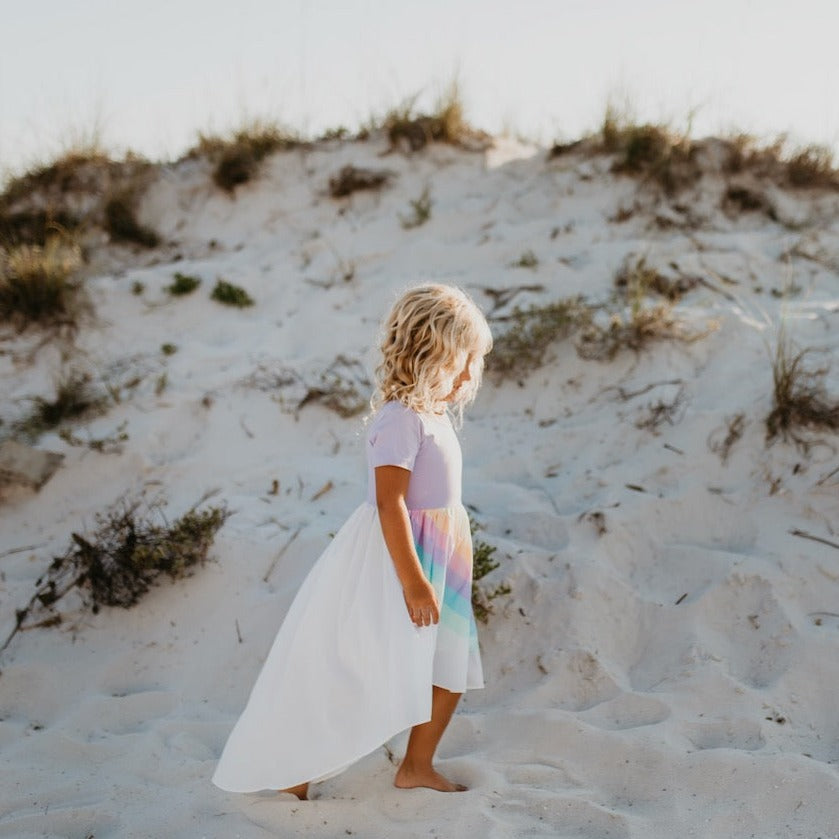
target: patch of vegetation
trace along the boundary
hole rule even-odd
[[[487,369],[499,379],[518,376],[541,366],[551,345],[564,339],[573,332],[592,323],[592,308],[580,297],[574,297],[539,306],[533,305],[526,309],[516,307],[512,314],[497,320],[509,325],[502,333],[494,337],[493,348],[487,359]]]
[[[645,180],[658,184],[667,195],[672,195],[696,182],[702,174],[695,160],[695,149],[689,138],[657,125],[647,124],[637,125],[621,115],[610,105],[605,115],[601,131],[604,151],[619,155],[612,168],[612,172],[640,176]]]
[[[782,325],[779,332],[772,362],[773,388],[773,408],[765,420],[768,443],[780,435],[785,440],[791,439],[797,446],[806,450],[811,443],[800,433],[800,429],[836,431],[839,427],[839,399],[828,394],[825,383],[829,365],[814,368],[806,366],[806,358],[815,351],[811,348],[799,350],[788,337]]]
[[[801,188],[818,187],[835,189],[839,187],[839,171],[835,168],[833,153],[829,148],[818,145],[810,145],[794,151],[786,160],[787,175],[789,182],[792,186]]]
[[[722,200],[722,208],[730,217],[745,212],[759,212],[764,214],[772,220],[777,221],[777,215],[774,207],[767,197],[764,192],[740,185],[729,185]]]
[[[719,456],[723,465],[727,463],[732,448],[741,438],[744,432],[746,424],[745,414],[741,412],[725,419],[725,427],[723,430],[727,433],[723,439],[719,439],[721,430],[716,430],[709,435],[708,441],[708,445],[711,451]]]
[[[673,425],[680,420],[684,413],[685,395],[684,387],[680,387],[675,396],[670,402],[660,399],[653,403],[648,404],[644,415],[639,417],[635,424],[637,428],[647,430],[657,435],[660,427],[665,424]]]
[[[665,298],[671,302],[676,302],[702,282],[698,277],[680,274],[674,278],[668,277],[656,269],[647,265],[645,257],[637,257],[628,256],[614,279],[615,287],[631,300],[647,294],[653,293]]]
[[[623,349],[639,352],[650,344],[660,340],[675,339],[689,342],[704,337],[707,333],[689,333],[681,322],[673,316],[671,305],[659,304],[649,307],[642,305],[640,301],[634,301],[628,313],[613,312],[605,326],[594,321],[583,330],[577,344],[577,352],[582,358],[590,360],[613,360]]]
[[[475,535],[480,528],[478,524],[470,513],[469,517],[470,533],[473,539],[473,577],[471,601],[476,620],[486,624],[493,611],[492,601],[498,597],[510,594],[511,590],[510,585],[504,584],[489,588],[479,585],[479,581],[500,566],[498,561],[493,558],[497,548],[480,539],[476,539]]]
[[[10,206],[36,192],[46,191],[56,194],[63,194],[74,191],[88,192],[94,184],[94,172],[112,167],[114,163],[105,152],[94,144],[87,148],[74,149],[61,155],[51,162],[34,168],[28,172],[11,180],[0,198],[0,206]],[[135,163],[139,159],[131,157],[127,159]]]
[[[184,296],[193,292],[201,283],[201,279],[194,276],[184,274],[180,272],[175,272],[173,283],[164,288],[170,295],[177,296]]]
[[[236,131],[230,137],[199,135],[199,144],[188,153],[188,157],[205,156],[215,164],[213,179],[218,186],[230,193],[234,192],[236,187],[253,179],[257,172],[262,161],[273,152],[288,150],[301,146],[303,142],[299,135],[295,134],[275,123],[257,120]]]
[[[724,169],[730,173],[752,172],[758,177],[771,178],[777,185],[798,188],[839,189],[839,171],[836,167],[833,152],[827,147],[813,144],[786,150],[786,138],[781,137],[766,145],[761,146],[755,138],[745,134],[740,134],[727,141],[728,158]]]
[[[366,377],[363,367],[358,361],[339,355],[331,365],[321,373],[317,384],[307,384],[307,391],[296,407],[298,411],[308,404],[318,403],[333,411],[343,418],[349,418],[358,415],[368,408],[370,384]]]
[[[334,198],[340,198],[345,197],[357,191],[370,190],[377,190],[386,185],[392,176],[389,172],[382,170],[373,170],[347,165],[342,168],[339,173],[331,178],[329,182],[330,195]]]
[[[224,505],[210,507],[202,511],[192,508],[170,524],[164,515],[162,502],[154,502],[144,508],[140,501],[122,499],[107,511],[95,517],[96,527],[92,534],[73,533],[71,545],[64,554],[53,558],[45,574],[36,581],[36,592],[27,605],[16,612],[16,625],[0,650],[5,649],[18,631],[36,626],[54,625],[62,621],[55,605],[72,590],[78,593],[85,608],[96,614],[103,606],[128,608],[134,605],[165,576],[175,580],[188,576],[194,567],[204,564],[215,536],[230,514]]]
[[[418,199],[409,201],[412,211],[412,215],[408,217],[399,216],[401,224],[404,229],[412,229],[420,226],[427,222],[431,216],[432,201],[431,201],[429,188],[426,185]]]
[[[93,386],[90,375],[75,369],[70,369],[62,374],[56,381],[54,398],[50,399],[39,397],[32,399],[33,407],[29,414],[15,425],[15,431],[24,435],[31,439],[35,439],[43,433],[56,428],[69,421],[74,421],[100,413],[104,410],[107,403],[105,396]]]
[[[82,261],[80,248],[52,236],[43,247],[36,245],[21,245],[9,251],[0,250],[0,317],[24,328],[31,323],[46,324],[74,324],[81,308],[80,294],[81,284],[73,278]]]
[[[397,108],[390,111],[384,119],[384,127],[392,148],[402,148],[413,153],[434,142],[463,145],[476,140],[485,141],[487,137],[469,126],[464,118],[464,107],[458,83],[454,81],[439,99],[433,114],[415,114],[414,110],[416,95]]]
[[[539,263],[538,259],[532,250],[527,250],[522,253],[518,260],[512,263],[510,267],[519,268],[534,269],[538,267]]]
[[[144,293],[145,289],[145,284],[138,280],[133,282],[131,288],[132,294],[136,296],[140,296]]]
[[[71,234],[80,228],[80,221],[73,215],[66,211],[25,210],[17,212],[5,213],[0,210],[0,247],[10,249],[22,245],[30,245],[45,246],[49,238],[59,234]]]
[[[296,414],[307,405],[318,404],[333,411],[343,418],[355,417],[369,408],[369,398],[372,387],[363,364],[357,360],[340,355],[326,369],[313,375],[302,373],[284,363],[262,363],[255,372],[245,379],[243,384],[273,395],[286,411]]]
[[[153,248],[160,244],[160,238],[156,232],[150,228],[142,225],[137,221],[133,205],[134,199],[130,192],[113,196],[106,202],[104,209],[104,227],[113,242],[124,242],[138,244],[146,248]]]
[[[344,126],[339,126],[327,129],[317,138],[319,142],[326,142],[330,141],[343,140],[349,137],[350,131]]]
[[[254,305],[255,301],[250,296],[242,287],[237,286],[222,279],[218,279],[214,288],[211,294],[211,298],[216,301],[226,305],[242,308]]]
[[[161,345],[161,352],[166,356],[170,356],[176,353],[178,348],[175,344],[167,342]]]
[[[86,440],[75,434],[68,428],[62,429],[59,433],[60,438],[69,445],[77,447],[86,447],[94,451],[106,454],[112,453],[117,454],[122,452],[124,443],[130,438],[125,430],[127,426],[127,421],[123,421],[113,433],[100,438],[94,438],[88,435]]]

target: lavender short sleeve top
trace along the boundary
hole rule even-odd
[[[397,402],[387,402],[379,411],[370,424],[367,439],[368,481],[368,503],[376,504],[375,481],[375,467],[388,465],[397,466],[411,472],[406,500],[408,509],[431,509],[457,506],[461,505],[462,456],[456,434],[447,415],[419,413]]]

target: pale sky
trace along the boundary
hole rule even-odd
[[[455,74],[459,79],[469,122],[486,130],[524,135],[545,143],[576,138],[599,125],[609,97],[633,102],[636,118],[685,127],[692,112],[694,137],[737,129],[769,138],[786,131],[798,142],[819,142],[839,150],[839,59],[835,45],[839,24],[839,0],[601,0],[426,0],[408,3],[401,0],[145,0],[131,4],[113,0],[0,0],[0,174],[41,162],[98,132],[106,147],[118,154],[129,147],[153,158],[174,158],[195,142],[198,130],[223,131],[254,117],[277,120],[309,134],[342,124],[352,129],[416,92],[427,108]]]

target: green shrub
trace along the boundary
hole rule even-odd
[[[174,296],[183,296],[192,292],[197,289],[201,282],[200,278],[193,276],[184,274],[177,271],[174,275],[174,282],[165,288],[168,293]]]
[[[193,568],[204,563],[215,536],[230,514],[224,505],[200,511],[192,508],[170,524],[162,513],[162,503],[155,502],[141,510],[141,501],[128,501],[123,499],[104,513],[95,515],[96,529],[90,535],[72,534],[72,543],[65,553],[53,559],[46,572],[36,583],[36,592],[25,608],[17,610],[15,627],[1,649],[5,649],[15,634],[34,619],[41,618],[37,625],[60,622],[61,616],[56,610],[56,603],[73,589],[81,594],[84,607],[95,613],[103,606],[128,608],[136,604],[164,575],[174,580],[187,576]]]
[[[254,305],[254,301],[244,289],[219,278],[211,294],[212,299],[223,304],[240,308]]]
[[[473,611],[477,620],[486,624],[490,615],[493,611],[492,600],[500,596],[510,594],[511,590],[510,585],[502,584],[490,589],[486,589],[477,582],[499,567],[499,563],[494,559],[496,548],[482,540],[474,538],[479,526],[470,513],[469,518],[470,531],[473,541],[473,579],[471,596]]]
[[[495,336],[492,351],[487,358],[487,370],[493,373],[500,379],[524,374],[541,366],[551,345],[564,339],[576,330],[588,325],[592,318],[592,310],[581,297],[574,297],[539,306],[533,305],[526,309],[516,307],[512,314],[502,320],[508,326],[502,333]]]

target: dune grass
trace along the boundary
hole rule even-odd
[[[89,374],[72,367],[61,372],[55,382],[53,398],[36,397],[32,399],[32,407],[29,413],[14,425],[14,432],[35,441],[41,434],[61,427],[67,423],[100,414],[105,410],[108,401],[106,395],[95,388]]]
[[[204,565],[215,535],[230,515],[225,505],[213,506],[200,511],[192,508],[170,523],[163,513],[163,503],[159,501],[146,505],[139,501],[122,498],[103,513],[95,515],[96,529],[90,534],[73,533],[71,544],[63,555],[54,557],[47,570],[36,582],[36,592],[26,606],[16,611],[16,625],[0,649],[5,649],[18,631],[33,626],[56,625],[62,621],[55,605],[72,590],[81,596],[83,607],[96,614],[103,606],[128,608],[134,605],[165,577],[175,580],[188,576],[196,566]]]
[[[264,120],[252,120],[227,135],[209,135],[200,133],[198,143],[186,153],[188,158],[204,156],[214,164],[213,179],[217,186],[232,194],[237,187],[250,181],[255,177],[263,160],[274,152],[289,150],[304,145],[304,140],[300,135],[276,122]]]
[[[776,344],[772,354],[773,406],[765,421],[768,443],[780,436],[785,440],[792,440],[799,448],[808,449],[810,442],[801,431],[839,431],[839,398],[828,394],[825,381],[830,368],[828,363],[816,367],[808,366],[807,361],[816,351],[811,348],[799,349],[789,337],[783,324],[778,332]]]
[[[0,319],[24,329],[31,324],[46,325],[64,324],[75,325],[83,306],[81,295],[81,286],[76,274],[82,263],[81,250],[78,245],[55,235],[48,239],[45,245],[21,245],[6,251],[0,247]]]

